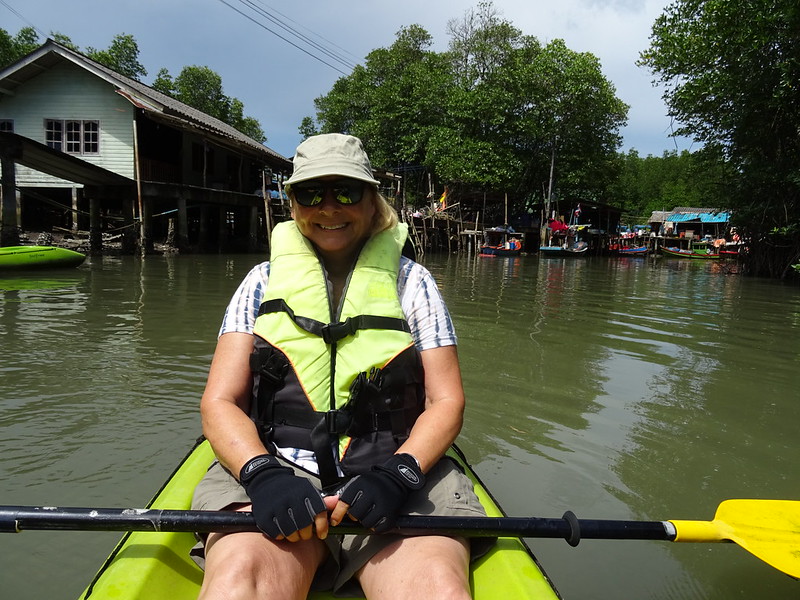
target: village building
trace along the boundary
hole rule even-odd
[[[729,227],[730,213],[717,208],[676,207],[669,211],[654,211],[648,221],[654,238],[662,240],[662,244],[672,245],[676,247],[687,248],[724,239],[729,233]]]
[[[129,252],[139,244],[147,251],[156,243],[170,242],[181,251],[254,251],[265,246],[271,219],[283,217],[284,197],[278,185],[284,175],[292,172],[290,160],[223,122],[114,71],[50,39],[38,49],[0,71],[0,159],[2,163],[2,232],[0,246],[16,245],[20,231],[89,232],[91,252],[101,252],[104,240],[118,239]]]

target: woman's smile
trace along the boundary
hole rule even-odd
[[[341,229],[347,226],[347,223],[341,223],[343,224],[333,225],[328,225],[318,224],[318,228],[319,227],[325,230],[336,230]]]
[[[340,204],[327,190],[321,202],[313,206],[305,206],[295,203],[293,207],[294,219],[302,234],[312,242],[325,261],[341,261],[349,268],[352,257],[356,255],[363,243],[370,236],[373,219],[376,213],[373,188],[369,188],[362,200],[354,204]],[[334,266],[327,263],[328,267]]]

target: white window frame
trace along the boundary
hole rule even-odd
[[[51,148],[75,155],[96,155],[100,153],[100,124],[99,120],[88,119],[84,120],[78,119],[45,119],[44,125],[45,137],[45,144]]]

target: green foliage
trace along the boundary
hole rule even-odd
[[[327,94],[315,100],[320,131],[353,133],[363,139],[375,164],[400,169],[406,165],[421,166],[451,188],[508,192],[519,210],[530,200],[540,199],[549,178],[551,155],[555,148],[557,190],[562,197],[602,198],[617,169],[616,151],[620,143],[619,129],[626,123],[627,106],[616,97],[614,88],[602,75],[599,62],[592,54],[571,52],[560,39],[543,46],[537,39],[525,35],[498,14],[491,2],[482,2],[461,19],[448,22],[450,45],[446,52],[431,52],[432,38],[419,24],[400,29],[392,46],[375,50],[348,76],[339,79]],[[304,129],[311,131],[314,126],[305,122]],[[428,183],[420,176],[421,187]]]
[[[300,127],[299,126],[298,131],[305,140],[310,137],[319,133],[315,125],[313,119],[309,116],[305,116],[302,120]]]
[[[230,108],[227,122],[239,131],[251,138],[261,143],[266,142],[266,136],[258,121],[252,117],[244,116],[243,112],[244,106],[242,102],[236,98],[230,98]]]
[[[6,30],[0,28],[0,68],[4,67],[12,63],[38,48],[40,44],[38,41],[38,35],[33,27],[23,27],[15,36],[11,36]]]
[[[89,46],[86,51],[86,55],[93,60],[102,64],[125,76],[138,81],[142,77],[147,75],[147,69],[138,61],[139,51],[138,43],[131,34],[117,34],[107,50],[98,50]]]
[[[209,115],[224,121],[228,118],[230,109],[230,100],[223,92],[221,76],[206,66],[186,66],[174,80],[175,97],[181,101]]]
[[[175,82],[167,69],[162,67],[158,72],[151,86],[154,89],[168,96],[174,96],[176,93]]]
[[[620,156],[620,177],[609,186],[614,202],[633,222],[629,224],[643,223],[653,211],[669,211],[676,207],[729,208],[723,189],[725,167],[722,162],[705,150],[692,153],[686,151],[678,152],[664,152],[661,157],[649,156],[642,159],[634,149]]]
[[[173,79],[166,68],[160,69],[153,84],[153,88],[228,124],[262,144],[267,140],[258,120],[243,115],[244,105],[238,98],[226,96],[223,89],[221,76],[206,66],[187,66]]]
[[[735,224],[753,244],[748,255],[750,272],[761,275],[784,276],[790,271],[785,263],[797,260],[800,253],[800,232],[793,233],[788,251],[776,250],[787,245],[771,243],[772,230],[800,223],[800,85],[800,5],[794,0],[771,0],[767,3],[747,0],[676,0],[653,25],[650,47],[641,55],[641,64],[650,68],[665,87],[664,97],[671,113],[682,125],[676,134],[692,136],[724,160],[726,165],[725,194],[734,213]]]
[[[52,32],[51,37],[54,41],[76,52],[80,52],[79,47],[71,41],[71,39],[67,35],[56,32]]]

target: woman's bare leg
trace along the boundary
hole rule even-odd
[[[381,550],[360,570],[357,576],[366,595],[370,600],[399,599],[418,600],[432,598],[439,600],[464,600],[470,598],[469,581],[469,549],[466,540],[437,536],[422,536],[405,538]]]

